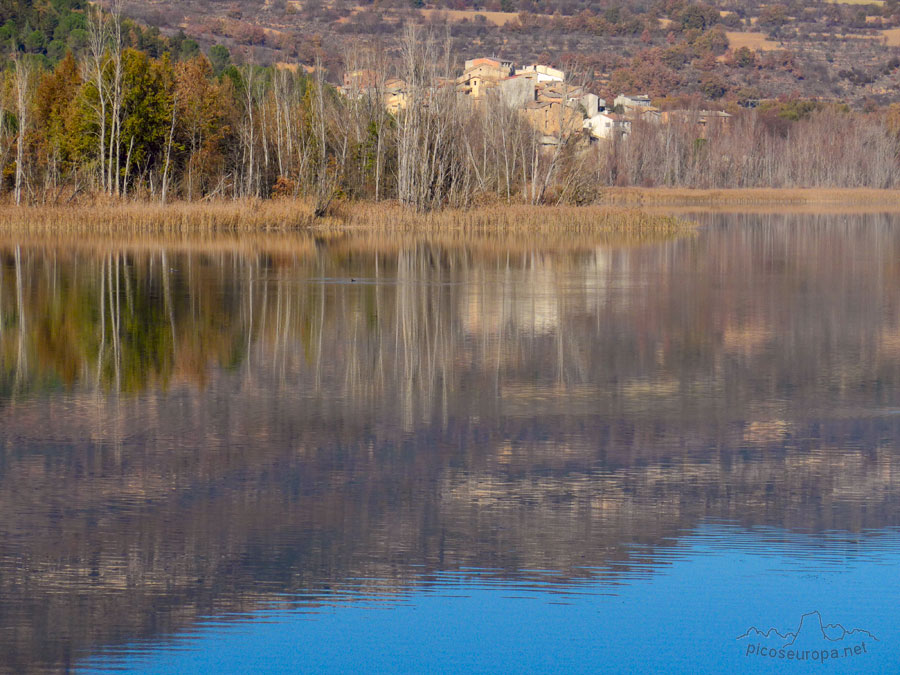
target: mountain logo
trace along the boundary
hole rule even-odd
[[[820,613],[816,610],[802,615],[797,631],[782,633],[775,628],[770,628],[764,632],[753,626],[736,639],[741,640],[746,638],[759,637],[766,639],[776,636],[785,641],[782,646],[791,646],[804,631],[818,631],[823,639],[830,642],[839,642],[848,637],[857,636],[865,636],[877,642],[877,637],[867,630],[859,628],[846,629],[842,624],[825,624]]]
[[[796,629],[783,632],[777,628],[771,627],[765,630],[752,626],[735,639],[746,644],[745,656],[751,656],[800,661],[818,661],[822,663],[828,660],[864,655],[870,653],[868,647],[879,640],[871,631],[858,627],[848,628],[839,623],[825,623],[819,611],[811,611],[802,615]]]

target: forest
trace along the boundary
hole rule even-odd
[[[316,215],[325,215],[336,202],[358,200],[396,200],[422,211],[495,202],[584,204],[595,202],[606,186],[751,187],[896,187],[900,109],[897,105],[857,110],[836,102],[783,97],[736,110],[729,124],[704,126],[689,114],[665,126],[635,121],[629,136],[597,143],[579,128],[568,128],[549,144],[518,111],[496,96],[473,106],[450,85],[460,62],[453,39],[431,27],[410,23],[389,47],[360,44],[343,55],[344,72],[363,68],[374,76],[368,86],[339,88],[330,83],[329,70],[319,56],[312,67],[234,63],[227,47],[215,44],[204,54],[197,43],[180,35],[168,37],[125,18],[121,3],[108,7],[61,3],[50,21],[46,13],[25,18],[18,36],[40,33],[38,19],[55,22],[64,47],[17,48],[7,57],[0,94],[0,193],[15,204],[65,204],[103,194],[116,199],[155,201],[303,197],[314,201]],[[406,108],[392,113],[385,107],[386,82],[394,76],[405,82]],[[702,97],[655,97],[655,103],[697,110],[710,103]],[[572,60],[570,73],[590,82],[591,66]]]

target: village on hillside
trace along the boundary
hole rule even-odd
[[[547,65],[535,64],[518,67],[513,62],[490,57],[466,60],[463,73],[458,78],[438,82],[438,86],[455,86],[457,94],[476,106],[482,105],[492,97],[513,109],[519,110],[531,126],[541,135],[544,145],[553,146],[580,133],[590,142],[608,142],[626,138],[632,133],[633,123],[640,121],[657,125],[676,123],[696,125],[699,137],[704,137],[712,126],[729,124],[732,116],[727,112],[712,110],[663,110],[652,105],[649,95],[619,94],[609,106],[607,101],[571,80],[564,71]],[[399,78],[388,78],[379,84],[373,70],[350,70],[344,76],[341,91],[347,96],[378,92],[389,112],[396,114],[407,107],[409,99],[407,83]]]

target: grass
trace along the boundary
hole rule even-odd
[[[886,29],[881,31],[886,41],[886,45],[892,47],[896,47],[900,46],[900,28],[894,28],[892,29]]]
[[[7,206],[0,209],[0,228],[35,231],[79,232],[202,231],[259,231],[293,229],[311,226],[314,222],[311,203],[303,202],[244,200],[246,201],[181,202],[164,205],[154,203],[114,202],[68,206]]]
[[[205,234],[232,234],[237,239],[250,241],[247,235],[306,232],[318,237],[331,233],[370,232],[376,235],[417,233],[466,239],[475,234],[488,238],[510,239],[525,234],[541,235],[545,240],[583,235],[635,241],[650,237],[677,235],[690,229],[690,224],[674,215],[691,208],[718,209],[803,209],[824,212],[874,212],[900,210],[900,190],[812,188],[770,189],[609,188],[604,190],[601,204],[593,206],[541,206],[494,204],[467,209],[447,209],[422,215],[395,202],[336,202],[327,218],[315,218],[313,202],[306,199],[182,202],[166,205],[131,202],[101,202],[70,206],[0,206],[0,234],[83,235],[145,234],[172,237]]]
[[[480,15],[484,16],[487,22],[496,26],[503,26],[508,23],[517,21],[519,16],[517,12],[486,11],[466,10],[428,9],[422,9],[418,11],[427,19],[431,19],[436,15],[439,17],[445,17],[448,21],[457,22],[464,20],[474,21],[475,17]]]
[[[619,247],[662,241],[692,233],[694,224],[666,213],[651,215],[632,208],[602,206],[576,207],[487,206],[468,210],[446,210],[421,216],[395,203],[339,203],[333,216],[319,220],[312,218],[313,204],[303,200],[283,200],[159,205],[135,204],[109,204],[93,207],[58,208],[38,207],[0,207],[0,249],[20,244],[91,255],[112,249],[137,253],[151,253],[161,250],[215,254],[267,255],[274,260],[295,260],[316,256],[323,245],[334,251],[392,254],[416,245],[436,246],[445,251],[459,251],[476,258],[498,260],[534,252],[568,255],[595,250],[598,246]]]
[[[674,218],[651,216],[632,208],[614,208],[607,206],[555,206],[495,205],[466,209],[450,209],[424,214],[417,214],[399,205],[360,204],[353,207],[345,217],[346,226],[395,231],[452,231],[464,233],[479,232],[627,232],[631,233],[652,232],[676,232],[684,228],[684,223]]]
[[[177,203],[166,205],[139,203],[110,203],[69,207],[46,206],[0,207],[0,231],[42,233],[201,233],[206,232],[249,233],[307,230],[317,232],[360,229],[382,232],[550,232],[555,233],[592,232],[645,234],[654,233],[675,233],[685,228],[685,224],[676,218],[642,213],[634,209],[603,206],[579,207],[539,207],[519,205],[493,205],[463,210],[449,209],[421,215],[397,203],[337,203],[332,215],[319,219],[313,216],[313,203],[307,199],[292,200],[260,200]]]
[[[759,32],[744,32],[726,31],[730,49],[735,50],[745,47],[758,51],[770,51],[780,49],[781,47],[780,43],[769,39],[765,33]]]

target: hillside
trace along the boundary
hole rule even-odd
[[[385,0],[367,3],[356,0],[187,0],[123,0],[124,15],[135,20],[129,27],[128,42],[155,57],[168,50],[176,60],[219,45],[228,49],[233,62],[310,64],[319,56],[329,69],[331,79],[338,81],[355,51],[364,44],[380,43],[390,52],[406,21],[428,24],[452,37],[454,53],[461,59],[493,54],[519,63],[542,62],[585,73],[596,92],[610,97],[623,91],[647,93],[655,98],[693,96],[728,104],[751,105],[759,99],[786,97],[838,99],[862,109],[900,100],[900,0],[864,4],[797,0],[780,4],[723,0],[701,3],[684,0],[600,0],[440,0],[426,5],[422,0]],[[43,57],[50,66],[71,50],[78,56],[87,49],[86,0],[3,0],[0,4],[0,36],[4,43]],[[217,57],[228,59],[220,47]]]
[[[643,92],[655,97],[689,95],[747,105],[761,98],[788,96],[842,99],[860,108],[900,100],[900,2],[896,0],[866,4],[799,0],[778,4],[724,0],[706,4],[676,0],[601,1],[565,0],[441,0],[427,5],[421,0],[388,0],[359,4],[357,0],[269,0],[265,2],[206,0],[126,0],[125,13],[165,35],[188,34],[205,49],[217,43],[227,47],[235,61],[311,63],[320,54],[335,80],[342,74],[344,63],[358,45],[378,42],[391,49],[405,21],[427,23],[452,35],[454,51],[461,59],[493,54],[521,63],[539,61],[570,68],[576,63],[589,73],[597,92],[608,96],[626,90]]]

